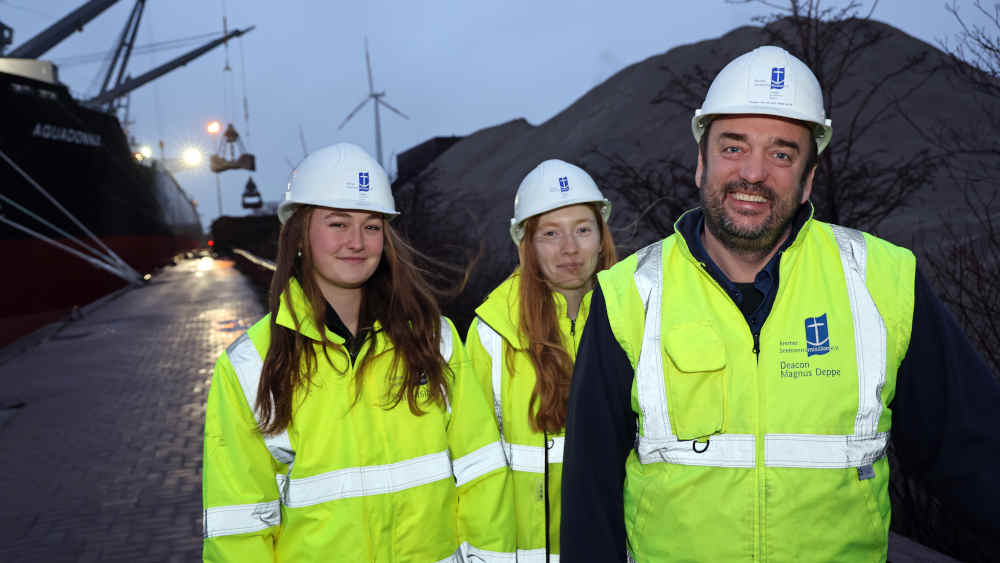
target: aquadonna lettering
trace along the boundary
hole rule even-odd
[[[783,89],[785,86],[785,67],[773,67],[771,70],[771,76],[770,89]]]
[[[368,192],[370,189],[369,176],[369,172],[358,172],[359,184],[359,192]]]
[[[34,137],[96,147],[101,147],[101,135],[50,124],[36,123],[32,133]]]
[[[821,355],[826,354],[831,350],[828,325],[827,320],[827,314],[825,314],[815,317],[805,317],[805,334],[807,357],[815,355]]]

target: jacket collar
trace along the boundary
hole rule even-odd
[[[281,297],[278,312],[275,319],[276,324],[297,332],[308,338],[317,341],[322,341],[321,330],[325,332],[327,340],[342,345],[345,341],[344,337],[334,332],[324,325],[318,326],[312,316],[312,311],[301,285],[295,277],[291,277],[287,287]],[[382,334],[380,322],[375,321],[372,333],[382,349],[392,346]],[[297,328],[293,319],[292,310],[301,325]],[[291,301],[290,308],[287,300]]]
[[[520,273],[518,269],[487,296],[486,300],[475,311],[477,316],[499,334],[513,347],[520,350],[528,348],[528,342],[524,334],[519,328],[520,316]],[[567,316],[567,303],[565,297],[557,291],[551,291],[556,310],[556,317],[559,322]],[[586,292],[581,301],[579,314],[577,318],[586,317],[593,291]]]

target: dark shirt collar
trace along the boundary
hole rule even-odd
[[[326,303],[325,320],[326,327],[335,334],[341,337],[347,342],[351,340],[353,335],[343,322],[333,307],[328,303]]]
[[[701,208],[695,209],[684,214],[676,223],[676,230],[684,239],[692,255],[731,298],[746,318],[753,332],[758,333],[769,313],[776,294],[779,281],[779,264],[782,253],[793,244],[799,233],[812,214],[812,204],[808,202],[800,206],[793,220],[790,234],[770,260],[756,276],[752,284],[739,284],[732,282],[712,259],[703,245],[701,234],[704,228],[704,214]]]
[[[733,284],[711,258],[704,246],[702,240],[701,233],[704,228],[704,211],[700,208],[696,208],[684,214],[676,223],[676,230],[684,239],[693,257],[703,265],[724,287]],[[812,214],[811,203],[807,202],[799,207],[793,220],[791,232],[775,254],[762,270],[773,276],[774,271],[781,255],[796,239],[800,231]]]

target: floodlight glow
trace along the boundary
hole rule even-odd
[[[139,153],[145,158],[151,158],[153,154],[152,148],[147,145],[144,145],[139,148]]]
[[[182,154],[182,159],[185,165],[192,167],[196,166],[202,162],[202,155],[200,150],[194,147],[187,147]]]
[[[218,134],[221,130],[221,126],[220,122],[216,121],[211,121],[206,127],[207,132],[210,134]]]

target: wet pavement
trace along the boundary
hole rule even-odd
[[[0,354],[0,492],[0,561],[114,561],[149,562],[199,561],[201,549],[201,474],[204,407],[215,358],[264,312],[252,286],[229,262],[204,258],[185,261],[160,271],[146,286],[119,292],[83,310],[82,317],[28,338],[31,345]]]

